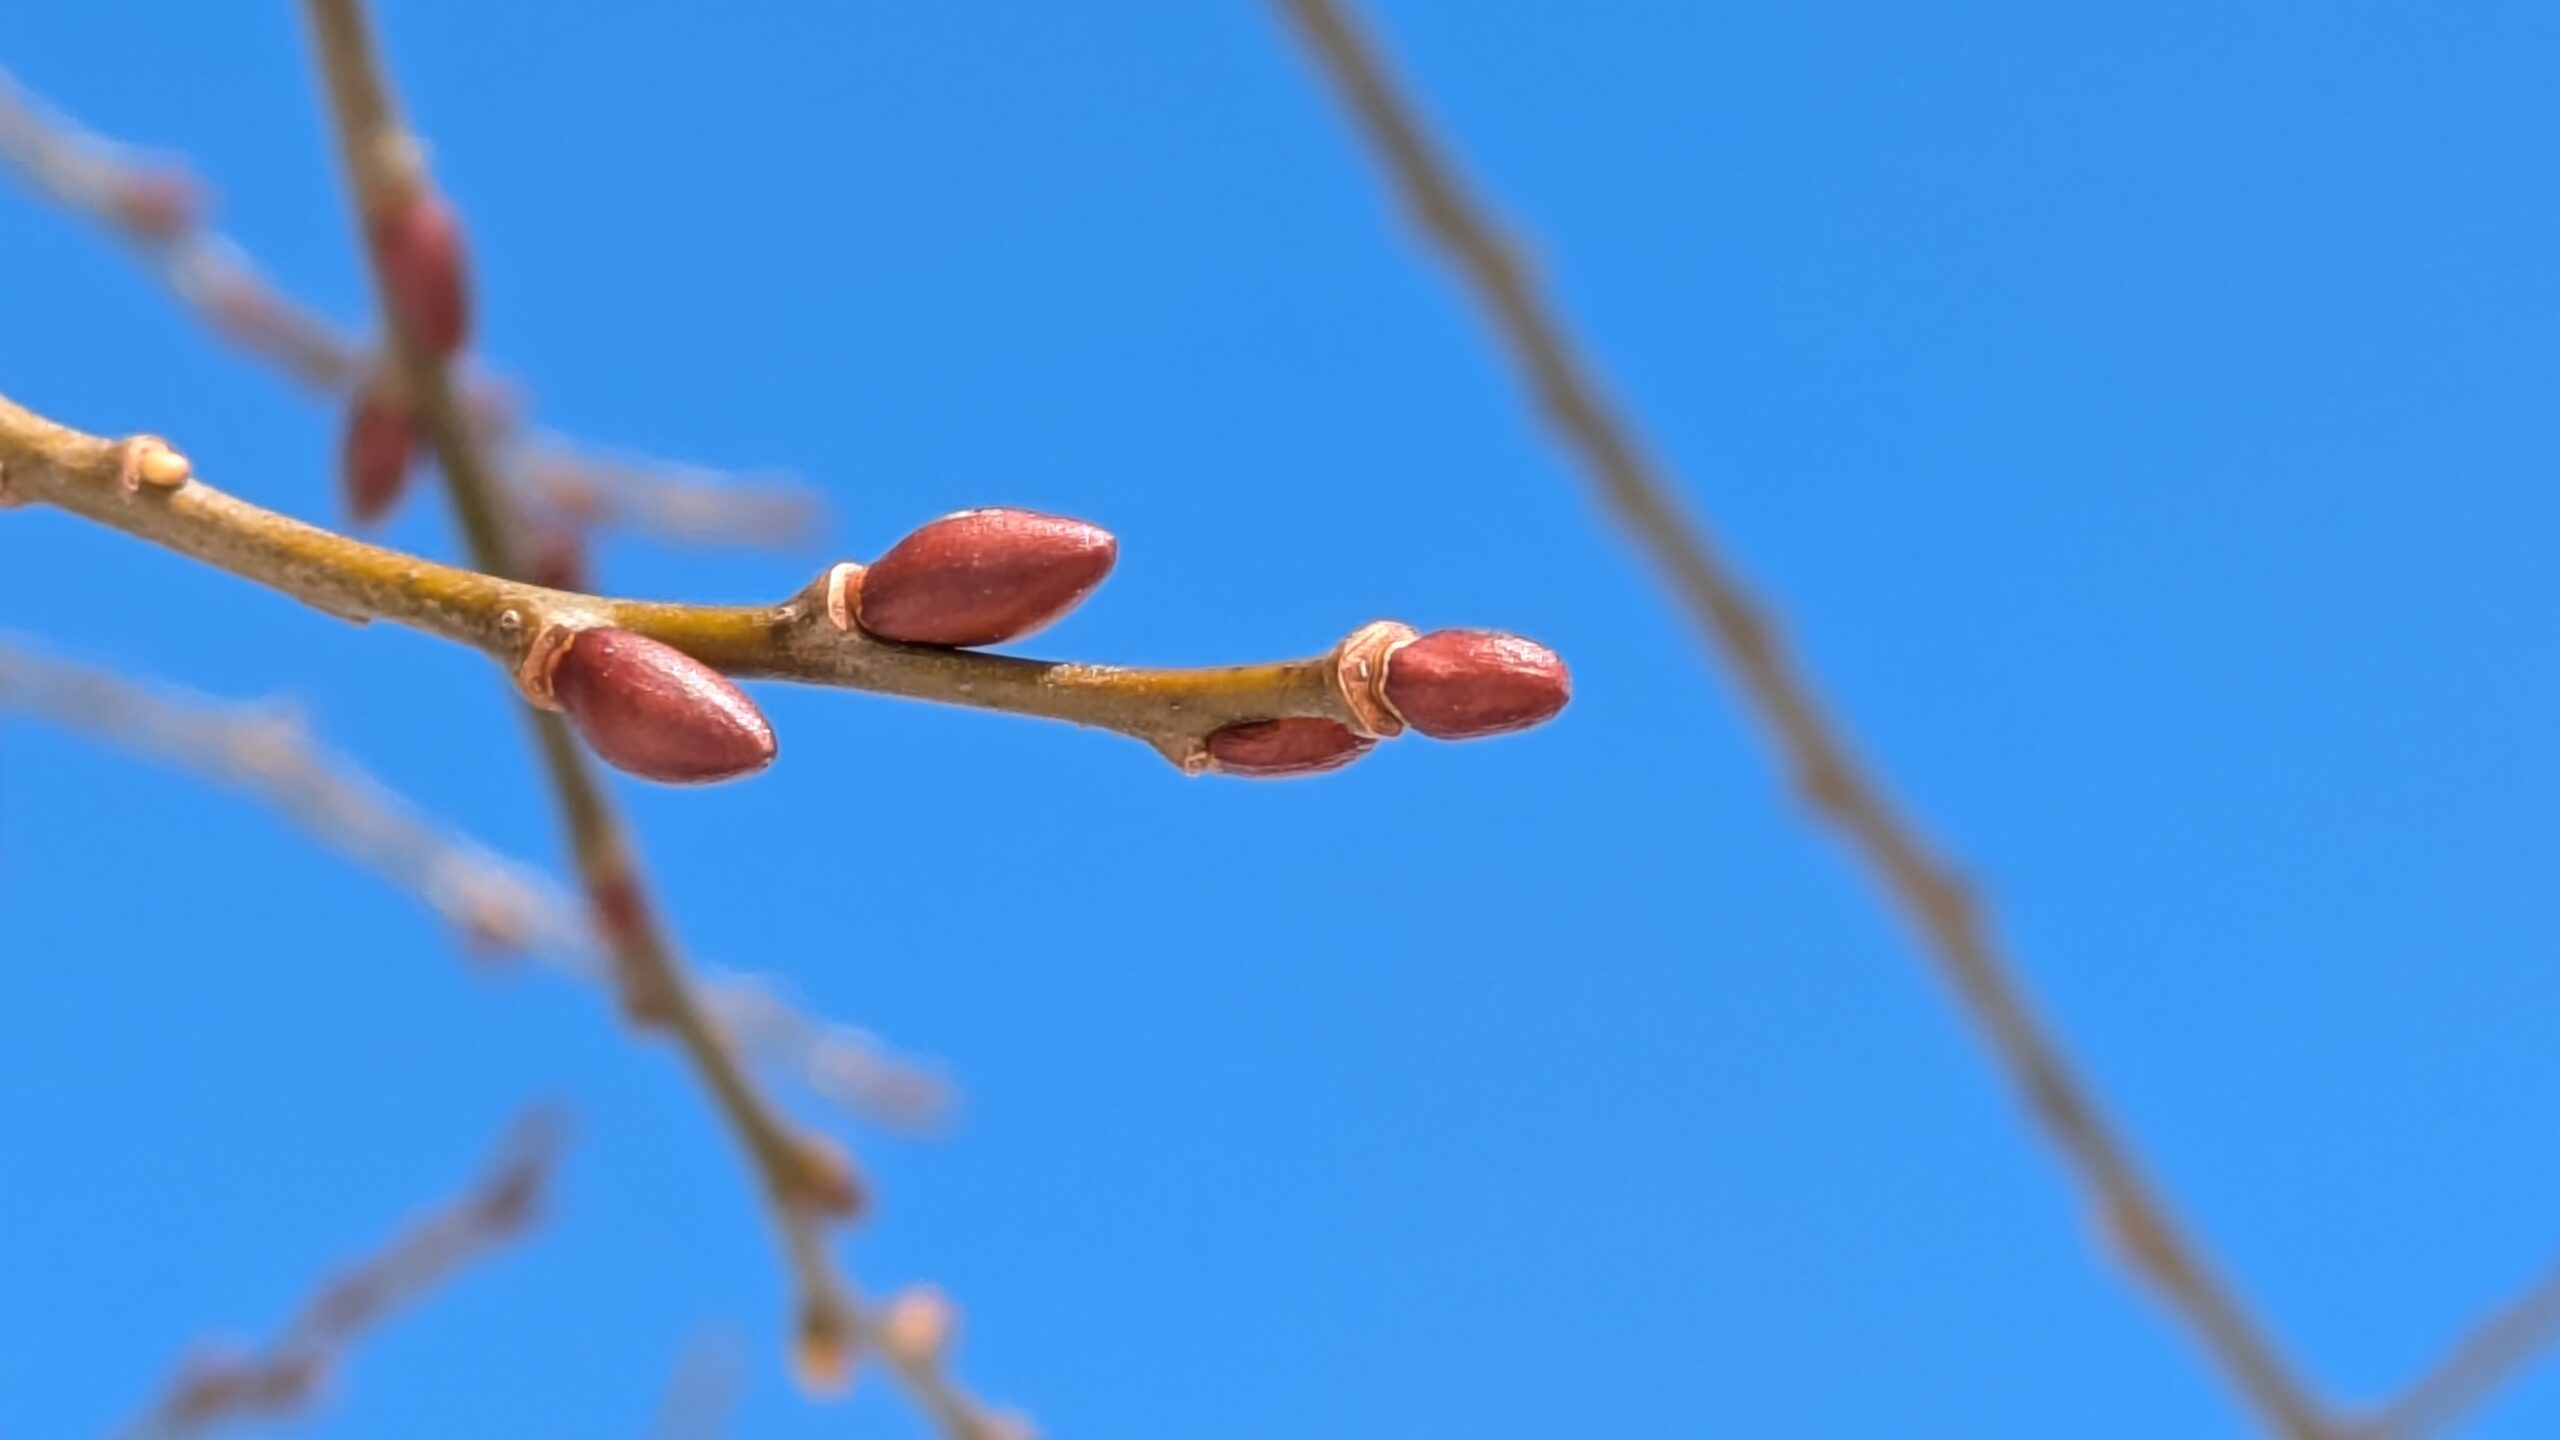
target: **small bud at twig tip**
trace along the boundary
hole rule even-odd
[[[1390,651],[1379,695],[1404,721],[1427,736],[1447,740],[1479,738],[1529,728],[1553,718],[1571,699],[1571,676],[1555,652],[1520,637],[1497,631],[1454,629],[1432,632]]]

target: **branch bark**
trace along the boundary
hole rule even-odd
[[[2289,1437],[2322,1437],[2327,1427],[2310,1396],[2231,1290],[2183,1233],[2015,983],[1965,887],[1860,765],[1741,579],[1682,505],[1577,353],[1561,320],[1484,207],[1470,196],[1367,39],[1338,0],[1273,0],[1300,37],[1421,229],[1482,307],[1536,399],[1635,544],[1664,576],[1779,748],[1808,804],[1837,831],[1910,923],[2056,1147],[2086,1185],[2127,1251],[2250,1403]]]

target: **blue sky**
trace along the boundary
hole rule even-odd
[[[1521,630],[1570,658],[1577,702],[1546,731],[1474,746],[1397,745],[1321,782],[1187,783],[1125,741],[824,691],[764,689],[784,758],[753,783],[628,796],[683,939],[948,1065],[967,1108],[939,1141],[851,1133],[884,1198],[843,1259],[872,1288],[930,1277],[966,1308],[965,1373],[1060,1436],[2245,1436],[2252,1427],[2197,1354],[2094,1242],[2094,1224],[1892,918],[1791,801],[1758,737],[1535,423],[1468,305],[1420,251],[1272,15],[1258,6],[518,5],[461,0],[382,16],[401,86],[474,235],[486,349],[557,427],[666,455],[801,471],[834,506],[832,537],[791,556],[612,547],[610,589],[706,599],[771,598],[949,508],[1011,502],[1093,517],[1121,536],[1119,573],[1040,649],[1105,660],[1199,663],[1310,652],[1370,617]],[[1980,886],[2031,987],[2187,1215],[2309,1376],[2347,1402],[2386,1396],[2560,1252],[2554,765],[2552,470],[2560,455],[2560,14],[2545,6],[1397,3],[1377,12],[1390,47],[1873,759]],[[640,1434],[688,1337],[727,1324],[746,1338],[746,1437],[919,1433],[881,1386],[812,1410],[779,1373],[779,1272],[730,1148],[680,1068],[567,983],[475,978],[420,909],[248,803],[52,732],[0,724],[0,1432],[95,1435],[132,1413],[191,1339],[271,1330],[312,1280],[457,1183],[521,1100],[558,1094],[582,1117],[555,1224],[366,1346],[317,1432],[375,1436]],[[354,630],[56,514],[0,519],[0,628],[212,692],[299,695],[334,744],[495,845],[550,861],[555,841],[503,690],[481,660],[389,629]],[[220,221],[296,291],[352,322],[366,300],[293,6],[23,6],[0,63],[109,134],[183,148],[220,189]],[[0,193],[0,391],[93,431],[164,431],[215,481],[291,512],[330,515],[335,417],[214,344],[78,222]],[[2528,1437],[2560,1430],[2560,1376],[2530,1375],[2464,1433]],[[448,552],[438,507],[413,503],[395,541]]]

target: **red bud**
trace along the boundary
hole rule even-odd
[[[1559,656],[1544,647],[1511,634],[1482,630],[1443,630],[1430,633],[1394,651],[1387,662],[1384,696],[1407,723],[1427,736],[1451,740],[1483,737],[1532,727],[1556,716],[1570,699],[1571,678]]]
[[[1317,717],[1297,717],[1232,724],[1212,733],[1207,739],[1207,752],[1218,768],[1227,773],[1254,778],[1282,778],[1322,773],[1346,766],[1372,749],[1376,741],[1358,735],[1340,723]]]
[[[577,633],[553,658],[548,678],[551,695],[592,749],[611,765],[644,778],[674,784],[717,782],[761,770],[775,758],[777,745],[769,725],[752,701],[724,676],[672,647],[627,631],[600,627]]]
[[[107,203],[119,225],[145,239],[164,243],[175,239],[199,224],[204,205],[202,188],[193,176],[182,170],[162,167],[143,167],[117,173],[107,194]]]
[[[406,191],[370,218],[368,239],[390,295],[412,340],[440,359],[460,349],[468,336],[470,317],[459,223],[442,195],[423,186]]]
[[[1024,510],[996,508],[965,511],[937,519],[908,535],[862,574],[854,619],[870,634],[893,641],[944,646],[978,646],[1014,640],[1042,628],[1073,608],[1107,576],[1116,559],[1117,543],[1111,534],[1086,522]]]
[[[391,511],[404,490],[418,440],[407,414],[396,399],[384,389],[370,385],[358,393],[348,419],[341,450],[341,479],[349,514],[357,525],[370,525]]]

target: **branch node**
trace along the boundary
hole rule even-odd
[[[131,495],[147,485],[157,489],[173,489],[182,486],[193,476],[189,460],[157,435],[137,434],[118,443],[117,450],[118,479],[124,491]]]
[[[1418,638],[1415,628],[1396,621],[1375,621],[1358,628],[1342,641],[1335,649],[1335,684],[1351,717],[1351,727],[1364,738],[1389,738],[1403,733],[1407,723],[1385,693],[1388,663],[1395,653]]]
[[[558,711],[562,708],[554,692],[553,678],[562,656],[583,627],[547,622],[525,643],[523,653],[514,670],[514,677],[526,700],[540,710]],[[500,613],[500,629],[512,638],[521,635],[526,623],[519,609],[511,607]]]
[[[824,612],[830,624],[838,632],[850,632],[855,628],[854,607],[865,566],[850,562],[843,562],[830,567],[823,577]]]

